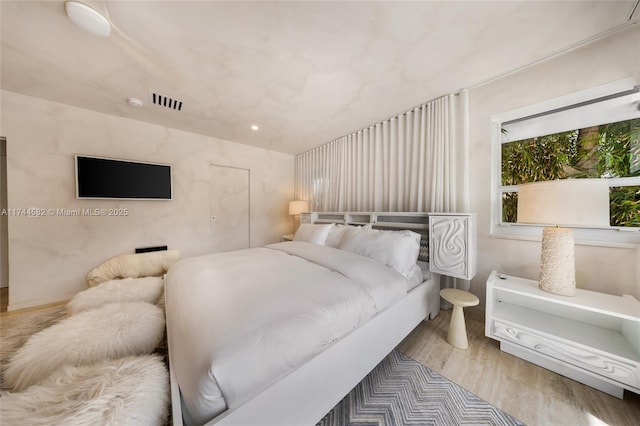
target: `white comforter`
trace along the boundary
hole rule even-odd
[[[181,260],[172,267],[166,278],[166,304],[173,372],[180,386],[188,422],[202,424],[226,409],[240,405],[286,374],[318,354],[325,348],[401,298],[406,292],[406,280],[397,272],[373,260],[342,250],[300,242],[286,242],[259,248],[215,254]]]

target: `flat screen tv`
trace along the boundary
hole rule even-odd
[[[140,162],[116,159],[75,155],[76,181],[76,198],[105,199],[163,200],[172,200],[172,187],[171,166],[163,164]]]

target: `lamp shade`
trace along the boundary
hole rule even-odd
[[[595,227],[609,226],[610,222],[609,213],[609,185],[605,179],[567,179],[523,184],[519,186],[518,196],[517,223]]]
[[[308,212],[309,210],[309,202],[307,201],[295,200],[297,201],[290,201],[289,204],[289,214],[292,215],[299,215],[304,212]]]

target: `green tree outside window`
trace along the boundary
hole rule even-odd
[[[640,119],[628,120],[506,143],[502,143],[501,185],[506,186],[533,182],[571,178],[616,178],[640,176]],[[610,188],[610,226],[640,227],[640,186],[623,186]],[[502,198],[502,222],[517,222],[517,192],[506,192]]]

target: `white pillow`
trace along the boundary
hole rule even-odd
[[[327,238],[326,242],[326,246],[336,248],[338,248],[344,234],[350,227],[346,225],[336,224],[331,230]]]
[[[424,278],[422,268],[417,264],[415,264],[412,269],[407,279],[407,292],[411,290],[423,282]]]
[[[336,224],[327,237],[326,246],[336,248],[340,248],[340,243],[347,230],[357,231],[361,229],[371,229],[373,225],[368,224],[361,226]]]
[[[329,234],[331,230],[334,226],[334,224],[318,225],[320,224],[301,224],[295,234],[293,241],[303,241],[313,243],[319,245],[325,245]]]
[[[370,229],[353,230],[349,229],[345,233],[341,241],[339,248],[361,255],[371,258],[392,268],[407,278],[409,278],[414,270],[420,250],[420,234],[408,230],[398,231],[386,231]]]

